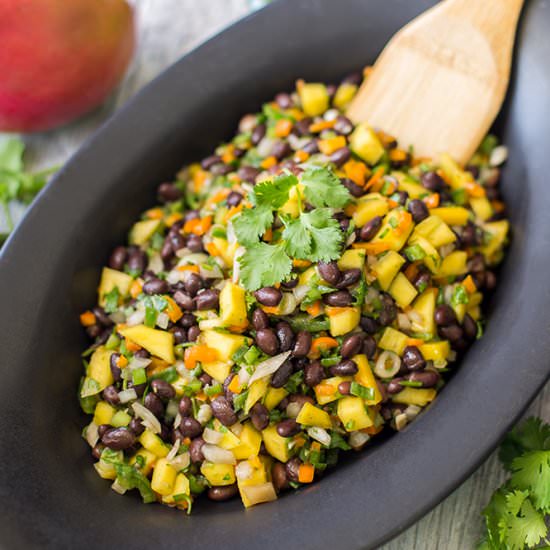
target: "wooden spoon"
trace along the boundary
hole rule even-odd
[[[405,147],[413,144],[416,157],[433,157],[445,151],[463,164],[469,160],[488,131],[500,109],[508,86],[515,33],[518,19],[524,0],[445,0],[413,20],[396,34],[381,53],[372,71],[349,107],[348,115],[354,123],[363,122],[392,134]]]

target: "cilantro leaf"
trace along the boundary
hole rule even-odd
[[[269,206],[273,209],[277,209],[283,206],[288,200],[290,190],[299,182],[295,175],[291,174],[283,174],[270,181],[264,181],[255,186],[253,192],[253,200],[257,206],[264,205]]]
[[[501,518],[506,512],[506,494],[504,488],[500,488],[493,494],[491,499],[488,504],[482,512],[484,517],[487,531],[487,539],[485,542],[488,547],[495,550],[501,547],[502,539],[501,541],[499,522]]]
[[[13,172],[20,172],[23,168],[23,154],[25,147],[22,141],[16,138],[9,138],[4,140],[0,141],[0,170],[3,170]]]
[[[112,290],[105,294],[104,298],[105,302],[104,309],[106,313],[110,314],[117,310],[120,296],[119,288],[115,286]]]
[[[538,510],[542,510],[547,513],[550,512],[550,451],[530,451],[514,459],[512,463],[512,469],[513,473],[510,482],[514,488],[530,492],[532,500]]]
[[[144,503],[156,502],[156,496],[147,477],[133,467],[129,465],[121,463],[114,464],[118,481],[122,486],[128,490],[136,488],[140,493]]]
[[[469,304],[469,297],[467,292],[464,286],[459,284],[454,288],[453,293],[451,299],[451,305],[456,306],[460,304]]]
[[[550,425],[544,423],[538,418],[531,417],[515,428],[507,435],[502,444],[500,449],[499,456],[505,467],[510,470],[514,459],[527,451],[546,450],[550,450]]]
[[[232,224],[239,243],[244,246],[248,247],[258,243],[258,240],[272,224],[274,219],[271,208],[264,205],[249,209],[246,209],[233,220]]]
[[[301,176],[301,183],[305,186],[304,193],[306,198],[309,203],[315,207],[325,207],[342,208],[351,201],[351,196],[347,188],[342,185],[338,177],[329,167],[321,168],[308,168]]]
[[[308,214],[302,214],[302,216],[296,219],[284,220],[285,226],[282,236],[285,241],[285,248],[288,254],[296,258],[303,259],[308,258],[311,252],[312,245],[311,236],[304,222],[304,217]]]
[[[250,245],[239,259],[240,271],[240,281],[246,289],[252,291],[265,286],[270,286],[286,278],[290,273],[292,269],[292,261],[285,252],[282,244],[272,245],[261,242]]]

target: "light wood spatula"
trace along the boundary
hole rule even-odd
[[[508,86],[516,27],[523,0],[445,0],[407,24],[391,39],[377,60],[372,72],[357,94],[348,110],[348,116],[355,122],[365,122],[395,136],[403,147],[414,145],[415,155],[433,157],[446,151],[462,164],[468,161],[489,129],[500,109]]]

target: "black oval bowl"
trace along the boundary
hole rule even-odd
[[[223,505],[200,501],[192,517],[157,505],[144,506],[138,498],[117,496],[95,473],[86,443],[79,436],[85,421],[77,406],[76,389],[81,371],[79,355],[87,343],[78,322],[78,312],[93,304],[100,269],[113,245],[122,242],[134,218],[153,201],[156,184],[173,175],[182,164],[208,154],[221,140],[231,136],[241,115],[258,107],[280,90],[291,89],[296,78],[332,81],[373,61],[391,35],[407,21],[435,2],[424,0],[283,0],[238,23],[182,59],[142,92],[118,114],[72,159],[36,203],[2,252],[0,267],[0,434],[0,537],[4,548],[133,548],[242,548],[361,548],[377,546],[412,523],[453,490],[488,454],[548,378],[550,290],[547,280],[550,269],[550,195],[547,180],[550,169],[549,141],[550,47],[546,32],[550,24],[550,6],[543,0],[528,1],[519,31],[516,64],[509,97],[498,126],[511,154],[502,183],[515,233],[492,304],[486,335],[471,350],[457,373],[430,410],[403,432],[355,457],[311,487],[246,511],[237,500]]]

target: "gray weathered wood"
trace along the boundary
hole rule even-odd
[[[136,57],[126,78],[112,98],[102,107],[83,119],[61,129],[27,138],[28,155],[33,169],[64,162],[105,119],[140,88],[181,55],[224,26],[246,14],[249,9],[248,0],[135,0],[139,21],[139,46]],[[416,524],[385,546],[383,550],[466,550],[475,546],[481,527],[480,512],[494,490],[503,479],[503,473],[494,454],[466,482],[442,503]],[[550,383],[530,408],[529,413],[538,415],[550,422]]]

